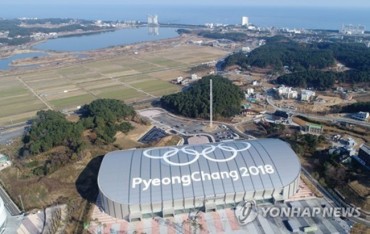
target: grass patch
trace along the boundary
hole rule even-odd
[[[51,105],[58,109],[61,109],[69,107],[77,107],[77,106],[89,103],[95,99],[92,95],[88,94],[84,95],[76,96],[60,99],[50,101]]]
[[[35,111],[26,112],[24,113],[11,115],[3,117],[0,118],[0,125],[6,125],[15,123],[24,122],[32,118],[37,114],[35,113],[39,110],[33,110]]]
[[[107,63],[102,65],[98,65],[94,67],[91,67],[92,66],[88,65],[92,70],[97,70],[103,73],[110,73],[119,72],[123,70],[125,70],[122,66],[114,64],[113,64],[110,62]]]
[[[156,66],[152,64],[148,63],[141,63],[143,64],[138,64],[130,66],[130,68],[135,70],[141,73],[147,73],[155,71],[161,70],[164,68],[162,67]]]
[[[111,79],[100,79],[102,80],[91,81],[83,83],[80,83],[79,86],[85,89],[90,90],[100,90],[105,88],[106,87],[117,87],[117,82],[116,82]]]
[[[83,74],[89,71],[87,70],[89,69],[82,67],[71,67],[67,68],[59,70],[58,71],[59,74],[66,76],[78,74]]]
[[[28,101],[14,104],[3,105],[1,106],[0,117],[4,117],[21,113],[39,110],[46,108],[46,107],[43,103],[36,99]]]
[[[68,76],[69,79],[77,81],[77,83],[90,81],[102,79],[106,79],[103,76],[97,73],[92,72],[88,72],[90,73],[78,74]]]
[[[54,78],[52,79],[40,81],[31,81],[27,83],[28,85],[34,89],[46,89],[59,87],[63,85],[70,85],[70,83],[69,81],[62,78]]]
[[[54,78],[60,77],[60,75],[54,72],[40,72],[33,74],[28,74],[20,76],[21,79],[25,81],[31,81],[44,80]]]
[[[168,95],[174,93],[176,93],[180,91],[180,87],[174,86],[174,87],[166,89],[158,90],[160,91],[148,92],[151,94],[155,96],[156,96],[160,97],[164,95]]]
[[[22,103],[27,102],[31,100],[38,100],[35,97],[30,94],[26,93],[27,94],[24,94],[16,96],[11,96],[5,97],[1,99],[0,100],[0,107],[7,105],[17,105],[18,103]]]
[[[176,87],[176,86],[168,82],[163,81],[159,80],[149,80],[147,81],[140,82],[133,84],[132,85],[132,86],[138,89],[140,89],[144,91],[149,92],[155,91],[168,89],[171,88]]]
[[[54,67],[50,69],[43,68],[37,71],[27,71],[22,74],[20,73],[3,76],[0,80],[0,108],[2,111],[0,118],[0,122],[8,122],[8,120],[22,120],[33,114],[37,110],[46,108],[40,101],[33,97],[30,91],[23,86],[16,78],[18,76],[23,80],[41,95],[47,95],[48,102],[57,109],[61,109],[81,105],[89,102],[95,99],[94,95],[86,93],[73,93],[71,98],[70,90],[79,90],[79,88],[87,90],[91,90],[100,97],[113,98],[124,100],[128,99],[138,101],[148,98],[144,93],[125,87],[117,81],[107,79],[102,73],[115,77],[119,80],[151,94],[158,96],[178,91],[180,88],[164,81],[174,79],[178,76],[186,76],[190,67],[187,63],[196,64],[216,60],[220,57],[224,56],[228,52],[217,49],[205,47],[197,47],[189,45],[183,45],[175,48],[161,49],[139,53],[139,55],[119,55],[111,59],[105,59],[103,60],[70,65],[60,68]],[[68,96],[62,92],[65,90],[69,90]]]
[[[130,83],[136,83],[144,80],[153,79],[149,76],[144,74],[139,74],[141,75],[136,75],[121,77],[119,77],[119,80],[123,81],[121,82]]]
[[[0,98],[5,97],[15,96],[18,95],[23,95],[28,93],[28,90],[22,87],[10,87],[8,88],[1,88],[0,91]]]
[[[160,58],[149,59],[148,61],[149,61],[153,63],[157,64],[161,66],[170,67],[175,67],[182,66],[186,65],[182,63],[181,62],[160,57]]]
[[[125,100],[134,98],[138,98],[146,96],[144,93],[139,92],[134,89],[125,88],[123,89],[106,89],[98,94],[99,97],[104,98],[112,98],[121,100]]]
[[[139,73],[141,73],[135,70],[126,70],[124,71],[123,71],[111,73],[106,74],[111,77],[116,77],[127,76],[134,75]]]

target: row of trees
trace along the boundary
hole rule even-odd
[[[281,72],[285,65],[292,73],[283,75],[278,78],[277,82],[281,84],[302,88],[311,87],[322,90],[330,88],[336,83],[350,83],[352,84],[370,82],[370,49],[363,44],[355,43],[320,43],[306,44],[298,43],[282,37],[276,37],[267,40],[267,44],[254,50],[247,55],[241,52],[230,55],[225,60],[224,67],[236,65],[246,69],[252,66],[263,68],[270,68]],[[342,63],[351,69],[344,72],[324,72],[322,69],[333,66],[336,60]]]
[[[23,141],[25,144],[25,148],[28,148],[31,154],[37,154],[41,152],[45,152],[56,146],[64,145],[76,152],[80,150],[82,145],[81,135],[84,128],[82,123],[74,123],[67,121],[65,117],[62,113],[54,111],[49,110],[47,111],[39,111],[36,118],[33,122],[29,133],[24,136]]]
[[[128,122],[124,120],[128,119],[132,119],[136,114],[133,108],[129,106],[118,100],[110,99],[99,99],[94,101],[90,104],[86,105],[81,108],[82,118],[85,128],[91,129],[96,133],[98,142],[101,140],[106,143],[111,143],[115,141],[114,137],[117,131],[121,131],[126,133],[133,129],[132,125]]]
[[[273,41],[254,50],[248,54],[248,56],[241,52],[231,55],[225,59],[225,66],[235,65],[236,64],[247,69],[247,66],[253,66],[263,68],[269,67],[278,70],[282,70],[283,66],[288,66],[291,71],[296,72],[308,70],[325,68],[333,65],[335,61],[332,52],[328,49],[321,49],[314,45],[305,44],[301,44],[291,41],[285,42],[277,41]]]
[[[370,70],[370,48],[366,47],[366,45],[362,43],[330,43],[324,42],[326,43],[318,43],[317,46],[320,49],[326,50],[330,50],[335,58],[336,59],[347,66],[354,69],[363,71]]]
[[[114,137],[117,131],[121,131],[126,133],[134,127],[126,120],[131,120],[136,114],[133,108],[118,100],[110,99],[99,99],[94,101],[90,104],[86,105],[81,108],[81,117],[79,121],[75,123],[68,121],[62,113],[55,111],[39,111],[33,122],[29,132],[24,136],[23,140],[24,144],[23,151],[27,150],[33,155],[45,152],[56,146],[67,146],[73,153],[78,153],[83,149],[84,143],[82,139],[82,133],[84,130],[91,129],[97,136],[94,142],[98,141],[102,143],[111,143],[115,141]]]
[[[338,72],[326,71],[326,72],[318,70],[307,70],[307,71],[292,73],[283,75],[277,78],[277,83],[282,84],[289,86],[305,88],[310,87],[321,90],[325,90],[331,88],[336,83],[355,84],[369,82],[370,80],[370,70],[366,71],[353,70],[349,70],[344,72]]]
[[[222,117],[230,117],[240,112],[241,102],[243,98],[243,94],[239,87],[235,86],[231,81],[220,76],[206,76],[192,85],[186,90],[182,92],[161,97],[161,105],[165,108],[187,117],[200,118],[209,118],[210,106],[209,97],[210,85],[210,79],[213,79],[213,92],[214,102],[213,111],[215,118]]]
[[[292,73],[281,76],[276,79],[277,83],[282,84],[289,86],[305,88],[309,87],[313,87],[320,90],[325,90],[333,86],[337,78],[337,77],[336,73],[332,72],[325,72],[314,70],[310,70],[312,71],[308,71]]]
[[[355,103],[342,107],[341,112],[348,113],[353,113],[362,111],[363,112],[370,112],[370,102],[357,102],[359,103]]]

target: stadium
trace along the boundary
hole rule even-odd
[[[1,197],[0,198],[0,233],[1,233],[5,230],[5,226],[7,218],[6,207],[5,209],[4,203]]]
[[[127,150],[111,152],[105,155],[101,165],[98,177],[99,195],[99,202],[104,212],[116,218],[132,221],[148,217],[164,216],[170,216],[181,213],[187,213],[194,210],[212,211],[234,206],[244,200],[248,200],[276,202],[282,202],[297,192],[301,167],[298,158],[289,145],[281,140],[273,139],[261,139],[250,141],[236,141],[195,145]]]

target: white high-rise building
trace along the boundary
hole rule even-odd
[[[154,15],[153,18],[153,24],[158,25],[158,15]]]
[[[348,24],[350,25],[342,25],[342,27],[340,31],[340,33],[347,35],[360,35],[365,33],[365,26],[360,25],[356,26],[357,25]]]
[[[247,16],[243,16],[242,19],[242,26],[245,26],[249,24],[249,18]]]
[[[148,25],[156,25],[160,24],[158,22],[158,15],[148,15],[147,21]]]

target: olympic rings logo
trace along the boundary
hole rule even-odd
[[[145,150],[143,153],[144,156],[151,159],[156,159],[163,160],[170,165],[177,166],[186,166],[192,164],[198,160],[202,156],[208,160],[215,162],[226,162],[232,160],[237,156],[238,152],[247,151],[251,146],[251,144],[244,142],[237,142],[244,145],[246,147],[239,149],[237,149],[224,143],[216,145],[210,145],[199,152],[195,150],[190,148],[192,146],[186,146],[180,149],[179,148],[171,147],[152,149]],[[214,152],[217,149],[233,153],[230,157],[219,159],[210,157],[209,154]],[[170,160],[170,159],[179,153],[183,153],[188,155],[193,156],[192,160],[185,162],[174,162]],[[167,150],[163,155],[154,155],[150,153],[155,150]]]

